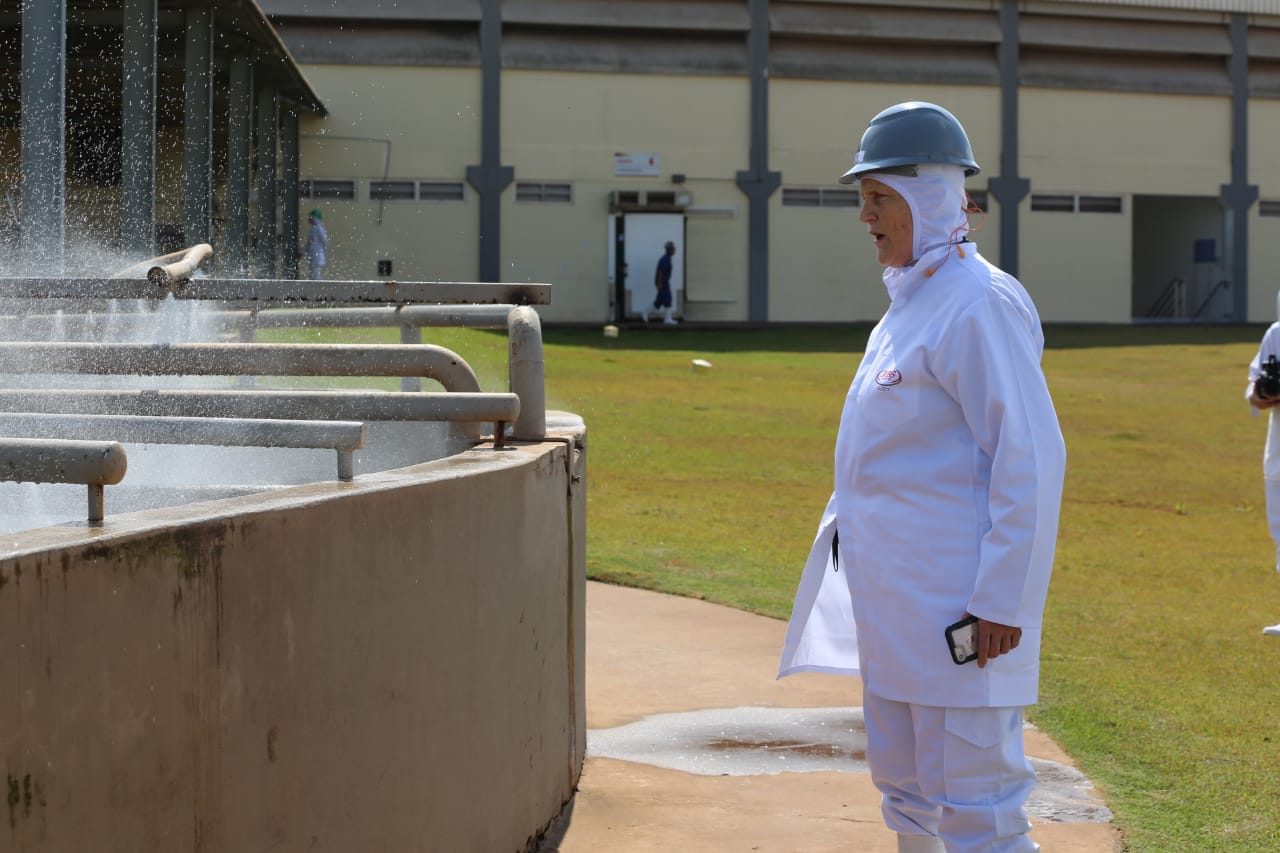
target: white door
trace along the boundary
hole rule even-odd
[[[625,263],[624,285],[627,298],[625,316],[638,316],[641,310],[646,308],[652,313],[656,294],[655,277],[658,261],[664,255],[666,242],[673,242],[677,252],[673,259],[671,283],[673,315],[682,316],[684,281],[684,215],[679,213],[629,213],[624,215],[621,249]]]

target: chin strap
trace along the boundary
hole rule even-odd
[[[946,263],[950,256],[952,246],[956,247],[958,255],[962,260],[967,257],[963,245],[964,237],[956,239],[961,233],[978,232],[985,224],[985,212],[975,204],[966,191],[965,195],[966,203],[962,211],[966,214],[966,221],[955,229],[949,236],[947,253],[937,265],[925,271],[924,276],[929,278]],[[979,224],[975,227],[971,228],[968,223],[968,214],[978,213],[980,217]]]

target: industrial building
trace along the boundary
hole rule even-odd
[[[84,167],[77,86],[119,94],[133,74],[92,74],[136,35],[132,24],[112,35],[110,16],[148,14],[156,0],[81,3],[29,0],[22,8],[61,8],[67,34],[66,222],[90,221],[99,242],[145,234],[146,192],[133,184],[150,166],[156,182],[153,222],[188,241],[208,235],[227,270],[295,275],[300,210],[321,209],[332,242],[328,276],[357,279],[552,282],[554,303],[540,310],[546,322],[591,323],[630,318],[652,295],[653,271],[665,240],[676,242],[677,310],[687,321],[745,323],[858,321],[877,318],[888,303],[852,187],[837,184],[869,119],[886,106],[911,99],[941,103],[964,122],[983,170],[967,184],[984,213],[972,238],[986,257],[1021,277],[1048,322],[1256,322],[1273,320],[1280,250],[1280,32],[1280,3],[1273,0],[927,0],[873,3],[815,0],[251,0],[211,5],[165,0],[148,19],[158,34],[155,155],[135,153],[147,111],[122,109],[124,155],[119,168]],[[26,200],[55,180],[53,160],[21,156],[15,117],[29,113],[16,61],[28,26],[9,1],[10,83],[0,94],[0,153],[14,228],[47,235],[56,206]],[[98,117],[136,96],[95,100]],[[198,83],[206,63],[212,70],[207,94]]]

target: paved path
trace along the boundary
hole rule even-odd
[[[586,601],[588,755],[577,795],[541,847],[541,853],[733,853],[752,850],[773,853],[895,853],[897,840],[881,821],[878,795],[860,762],[861,697],[858,679],[812,674],[774,679],[784,623],[696,600],[589,582]],[[1041,781],[1032,797],[1034,836],[1045,853],[1116,853],[1120,841],[1103,803],[1054,742],[1029,729],[1026,744]]]

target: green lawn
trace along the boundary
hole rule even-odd
[[[1261,626],[1280,621],[1280,586],[1265,520],[1260,464],[1267,420],[1250,417],[1242,396],[1246,368],[1264,329],[1253,327],[1050,327],[1044,364],[1066,436],[1069,458],[1058,557],[1046,614],[1041,700],[1029,717],[1062,745],[1101,788],[1131,851],[1280,851],[1280,640],[1260,636]],[[588,427],[588,574],[595,579],[694,596],[785,619],[802,563],[831,487],[831,458],[840,409],[870,327],[719,331],[626,329],[614,340],[594,329],[544,329],[548,405],[582,415]],[[505,390],[505,333],[428,329],[427,339],[460,351],[477,370],[485,390]],[[692,358],[713,362],[709,373],[693,373]]]
[[[1266,420],[1250,417],[1242,396],[1245,372],[1263,328],[1065,327],[1048,329],[1045,365],[1068,445],[1069,459],[1058,558],[1047,611],[1041,701],[1030,718],[1058,741],[1101,788],[1131,851],[1280,851],[1280,677],[1280,641],[1260,636],[1261,626],[1280,621],[1280,586],[1265,520],[1260,467]],[[714,332],[627,330],[616,340],[585,329],[546,331],[548,404],[581,414],[589,427],[588,573],[596,579],[691,595],[781,618],[787,616],[798,573],[831,487],[831,456],[841,405],[869,331],[867,327]],[[693,357],[713,362],[709,373],[692,372]]]

